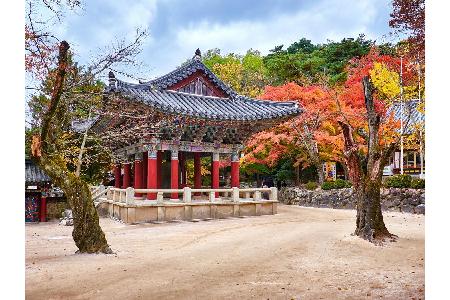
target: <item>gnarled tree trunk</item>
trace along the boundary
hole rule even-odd
[[[365,180],[358,188],[355,192],[357,199],[357,216],[355,234],[372,242],[381,241],[387,237],[392,237],[384,224],[380,201],[380,197],[381,177],[380,180]]]
[[[99,224],[99,218],[87,183],[73,173],[69,171],[61,154],[59,154],[54,144],[56,137],[55,123],[54,118],[61,118],[61,113],[58,109],[63,89],[67,65],[67,54],[69,47],[68,42],[62,41],[59,47],[58,65],[49,107],[43,118],[40,137],[33,138],[32,153],[34,159],[41,168],[45,171],[55,184],[63,190],[67,198],[73,213],[74,227],[72,235],[76,245],[81,253],[112,253],[105,236]]]
[[[318,181],[319,185],[322,185],[324,182],[325,181],[323,169],[323,162],[318,159],[316,160],[314,160],[313,163],[316,168],[317,175],[318,177]]]
[[[367,138],[367,153],[363,155],[353,138],[353,128],[347,123],[343,122],[339,122],[343,132],[345,143],[344,155],[348,168],[349,178],[353,185],[355,196],[357,200],[357,216],[355,234],[364,239],[377,244],[383,242],[386,238],[395,239],[396,235],[390,234],[384,223],[381,209],[380,196],[383,169],[387,162],[395,147],[394,143],[384,148],[379,144],[379,137],[380,117],[375,108],[373,98],[373,87],[368,76],[363,78],[363,83],[369,130],[369,134]]]

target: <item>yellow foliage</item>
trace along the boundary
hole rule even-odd
[[[332,122],[328,121],[324,121],[322,127],[325,131],[326,131],[331,135],[336,135],[337,133],[337,131],[335,127]]]
[[[389,70],[384,64],[375,61],[373,68],[369,71],[372,83],[373,83],[379,94],[379,96],[385,100],[392,101],[400,95],[400,77],[398,73]]]

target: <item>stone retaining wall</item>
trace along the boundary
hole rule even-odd
[[[278,196],[278,201],[285,204],[297,205],[311,207],[324,207],[342,209],[354,209],[356,206],[356,202],[353,196],[353,189],[349,188],[328,190],[316,190],[312,191],[295,187],[288,187],[280,189]],[[425,214],[425,189],[411,189],[387,188],[381,190],[381,202],[382,210],[406,212],[410,213]]]

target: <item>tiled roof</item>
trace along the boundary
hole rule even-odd
[[[301,114],[302,111],[296,102],[279,102],[264,100],[258,100],[239,95],[236,95],[232,98],[224,98],[209,96],[205,96],[155,88],[146,83],[137,84],[127,83],[116,79],[112,76],[109,87],[104,91],[108,94],[117,93],[129,99],[141,102],[160,111],[171,114],[178,114],[207,119],[216,120],[236,120],[240,121],[253,120],[274,119]]]
[[[191,75],[197,71],[201,71],[218,87],[229,96],[233,98],[238,95],[232,88],[227,85],[221,80],[211,71],[203,64],[199,55],[197,55],[189,61],[183,65],[171,72],[158,78],[151,80],[147,82],[143,82],[140,84],[147,85],[151,85],[159,89],[165,89],[175,84]]]
[[[409,124],[413,126],[413,125],[425,122],[425,116],[423,113],[419,112],[417,108],[418,108],[419,102],[416,98],[412,100],[404,101],[403,104],[403,119],[406,123],[409,115]],[[398,120],[402,119],[402,106],[400,102],[394,102],[394,104],[389,108],[388,113],[390,113],[393,109],[394,113],[394,118]]]
[[[50,177],[46,174],[36,165],[30,160],[26,158],[25,163],[25,182],[28,183],[34,183],[49,182],[51,181]]]
[[[89,119],[82,120],[82,119],[72,121],[71,126],[72,129],[78,133],[83,133],[88,129],[92,127],[99,118],[99,116],[96,116]]]

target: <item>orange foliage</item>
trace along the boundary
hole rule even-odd
[[[337,136],[339,132],[338,124],[332,120],[337,110],[335,98],[334,100],[328,92],[319,86],[310,86],[304,87],[300,86],[295,83],[288,83],[279,87],[267,86],[263,94],[260,98],[263,99],[277,101],[296,101],[304,111],[301,115],[274,128],[257,134],[248,142],[244,159],[244,164],[258,163],[270,166],[274,166],[281,157],[289,154],[296,150],[296,164],[301,162],[306,164],[305,155],[298,154],[298,148],[303,145],[302,136],[308,132],[311,132],[313,138],[318,144],[321,157],[328,160],[336,160],[341,152],[342,144]],[[308,131],[304,132],[307,125]]]
[[[347,66],[348,78],[343,86],[330,88],[317,85],[307,86],[300,86],[295,83],[288,83],[281,86],[267,86],[260,99],[278,101],[296,101],[304,110],[301,115],[276,127],[253,136],[248,143],[244,153],[243,165],[255,163],[263,164],[270,167],[275,165],[282,156],[294,155],[296,159],[296,164],[309,162],[304,153],[299,152],[300,147],[305,147],[305,134],[310,132],[313,138],[311,142],[316,142],[318,146],[320,159],[324,161],[342,161],[343,140],[341,136],[341,129],[337,121],[349,122],[353,127],[368,130],[362,80],[374,66],[375,62],[380,63],[392,72],[400,72],[400,58],[387,55],[380,55],[374,47],[366,56],[351,60]],[[384,100],[375,93],[374,97],[376,109],[382,118],[382,123],[380,127],[380,141],[381,145],[388,143],[398,136],[399,121],[395,121],[392,115],[387,115],[388,109],[394,99]],[[407,58],[403,58],[403,85],[412,85],[416,79],[416,75],[413,64]],[[356,140],[361,144],[366,143],[361,136],[355,136]]]
[[[341,106],[341,114],[339,115],[338,120],[349,122],[355,128],[362,128],[368,130],[363,88],[362,81],[363,77],[369,75],[369,71],[373,68],[375,63],[381,63],[388,69],[394,72],[400,72],[400,58],[387,55],[380,55],[374,47],[367,56],[357,59],[351,60],[347,68],[348,78],[342,90],[339,94],[339,102]],[[393,101],[396,101],[400,99],[388,99],[390,101],[382,100],[375,91],[374,98],[376,111],[381,115],[381,123],[379,135],[381,144],[389,143],[397,135],[400,124],[399,120],[394,120],[393,114],[386,114]],[[403,85],[413,85],[416,79],[416,75],[413,64],[405,57],[403,60]]]

